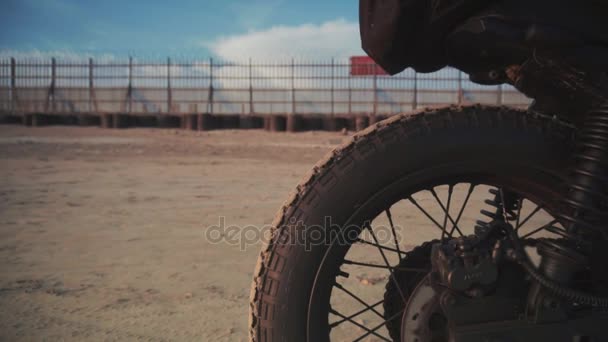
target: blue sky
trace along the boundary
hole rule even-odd
[[[228,59],[244,58],[250,56],[264,58],[274,55],[281,57],[307,55],[316,56],[320,58],[341,57],[358,52],[358,38],[356,29],[358,0],[290,0],[179,0],[173,1],[145,0],[3,0],[0,17],[3,27],[0,31],[0,50],[6,54],[12,52],[22,52],[55,53],[61,51],[76,53],[148,56],[152,57],[169,56],[215,56]]]

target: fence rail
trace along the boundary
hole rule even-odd
[[[0,111],[16,113],[122,113],[135,114],[158,113],[265,114],[291,113],[298,114],[392,114],[422,107],[469,103],[501,104],[522,107],[529,105],[529,100],[510,86],[480,86],[469,81],[467,75],[457,70],[448,68],[431,74],[418,74],[410,70],[392,77],[380,75],[368,76],[352,76],[350,62],[333,60],[325,63],[293,60],[281,63],[235,62],[216,61],[212,59],[196,61],[143,61],[130,58],[125,61],[98,62],[92,59],[76,61],[44,60],[11,60],[0,60]]]

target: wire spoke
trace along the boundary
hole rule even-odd
[[[337,315],[342,317],[342,319],[338,321],[334,322],[330,324],[330,328],[334,328],[339,325],[347,321],[349,321],[362,314],[366,312],[370,311],[370,308],[365,308],[347,317],[342,316],[341,314],[332,309],[332,313],[334,313]],[[384,299],[370,306],[372,308],[374,308],[384,303]]]
[[[446,217],[454,226],[454,227],[458,233],[462,236],[464,236],[462,232],[458,227],[453,219],[449,213],[449,208],[450,207],[446,208],[437,195],[434,189],[432,189],[431,192],[433,196],[442,209],[445,213]],[[442,231],[442,236],[447,233],[446,232],[447,227],[447,223],[446,221],[446,225],[443,226]],[[449,236],[450,238],[453,236]],[[450,196],[451,198],[451,193]]]
[[[529,221],[535,214],[539,212],[542,208],[540,205],[537,205],[537,206],[521,223],[517,225],[515,230],[517,231]]]
[[[469,189],[466,197],[464,201],[454,224],[449,234],[449,236],[453,236],[454,231],[456,228],[458,223],[459,223],[466,208],[469,200],[471,196],[476,185],[472,184],[469,184]]]
[[[400,285],[395,278],[395,271],[394,273],[393,268],[390,264],[382,248],[378,248],[379,251],[386,265],[390,271],[390,278],[393,283],[397,289],[402,299],[404,304],[407,303],[406,297],[404,295],[401,289]],[[376,244],[379,245],[378,239],[377,238],[370,224],[366,223],[365,227],[366,227],[372,236]]]
[[[444,218],[445,216],[444,223],[441,227],[442,231],[442,239],[447,235],[447,231],[446,233],[447,227],[447,222],[449,214],[446,210],[443,204],[438,197],[438,196],[433,188],[430,191],[433,196],[438,204],[439,204],[441,208],[444,212],[445,213]]]
[[[518,202],[518,209],[516,223],[516,227],[520,227],[520,223],[521,213],[523,205],[523,203],[524,199],[520,197]]]
[[[332,309],[330,309],[330,312],[337,316],[341,317],[344,321],[347,321],[356,326],[366,331],[367,331],[366,337],[367,336],[371,334],[385,341],[392,342],[392,340],[388,339],[385,337],[376,333],[377,329],[373,331],[361,324],[355,321]]]
[[[406,256],[406,253],[390,247],[388,247],[381,245],[376,244],[359,238],[358,239],[354,241],[356,242],[372,246],[386,250],[393,252],[399,253],[402,256]]]
[[[351,265],[367,267],[376,268],[387,269],[396,271],[400,271],[418,273],[427,273],[431,271],[427,269],[417,268],[392,267],[387,266],[361,262],[353,261],[345,259],[343,262],[344,264]]]
[[[409,197],[408,200],[413,204],[430,220],[443,232],[444,230],[442,226],[425,210],[418,204],[416,200],[411,197]]]
[[[555,218],[554,220],[545,225],[542,226],[519,238],[521,239],[525,239],[543,230],[545,230],[548,228],[552,227],[553,225],[554,224],[558,222]]]
[[[368,263],[353,261],[345,259],[343,263],[349,265],[361,266],[366,267],[376,268],[387,269],[391,269],[391,268],[384,265],[380,265]]]
[[[563,228],[557,227],[552,225],[546,228],[547,231],[560,236],[566,239],[570,239],[571,237],[571,235],[567,233],[567,231]]]
[[[391,228],[394,240],[396,250],[400,261],[401,261],[401,253],[395,228],[394,225],[390,208],[386,210],[386,214],[388,218]]]
[[[342,285],[337,283],[333,285],[335,286],[335,287],[341,290],[350,296],[358,302],[363,305],[369,310],[373,312],[377,315],[382,318],[385,316],[373,308],[374,307],[370,305],[358,296],[347,289]]]
[[[472,201],[472,195],[479,184],[469,183],[467,190],[466,183],[443,184],[438,191],[436,186],[426,190],[430,192],[444,214],[436,213],[437,209],[430,199],[419,202],[411,195],[401,198],[409,201],[441,231],[441,239],[453,238],[457,231],[460,236],[464,236],[459,224],[466,226],[463,219],[465,211]],[[394,266],[389,261],[388,257],[395,253],[400,261],[409,256],[401,245],[391,210],[392,206],[384,210],[391,228],[392,237],[380,243],[378,236],[379,232],[374,230],[370,221],[366,222],[363,227],[368,231],[372,238],[361,236],[356,238],[354,242],[371,246],[377,249],[384,262],[376,260],[368,261],[363,258],[355,258],[363,261],[355,261],[344,258],[343,264],[358,267],[365,267],[385,270],[389,271],[389,279],[395,286],[403,302],[407,304],[407,298],[397,279],[398,272],[428,273],[430,269],[399,267],[400,262]],[[356,308],[354,313],[350,310],[342,310],[349,314],[340,313],[331,307],[329,312],[334,315],[333,322],[329,324],[331,330],[347,322],[363,330],[362,334],[353,341],[357,342],[371,337],[390,342],[392,339],[382,336],[384,330],[378,332],[382,327],[401,316],[405,310],[405,306],[391,317],[386,317],[381,308],[385,300],[380,300],[371,305],[341,284],[335,283],[336,287],[359,303],[364,308]],[[532,202],[532,206],[537,206],[523,218],[523,206],[526,199],[520,196],[514,197],[502,188],[497,188],[502,206],[502,215],[515,226],[515,231],[522,234],[529,229],[522,229],[526,224],[536,226],[533,221],[543,207]],[[558,219],[552,219],[552,221],[525,234],[519,238],[525,240],[543,231],[552,232],[561,229],[556,226]],[[354,321],[358,316],[372,314],[380,318],[383,322],[370,328],[363,326],[367,324]],[[463,201],[459,204],[463,191],[467,191]],[[443,194],[445,186],[449,186],[447,195]],[[531,239],[530,241],[539,241],[543,240]],[[509,200],[509,206],[504,200]],[[373,325],[379,320],[375,319]],[[347,324],[347,329],[352,328]],[[507,215],[515,215],[516,210],[516,217]],[[517,205],[517,208],[511,207]]]
[[[366,329],[368,332],[355,340],[352,342],[357,342],[362,340],[382,327],[388,322],[400,316],[405,311],[405,307],[398,312],[387,320],[386,320],[380,324],[370,330]]]
[[[453,186],[451,184],[449,185],[448,198],[446,208],[446,213],[444,217],[443,228],[444,226],[441,239],[445,239],[446,235],[448,220],[449,213],[450,209],[452,194],[453,190]],[[433,191],[435,199],[439,202],[438,196],[436,195],[434,189]]]

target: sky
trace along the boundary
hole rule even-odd
[[[81,55],[152,58],[176,57],[193,58],[213,57],[228,60],[262,59],[281,60],[292,57],[323,60],[362,54],[358,33],[358,0],[177,0],[171,1],[145,0],[2,0],[0,40],[0,56],[33,57]]]

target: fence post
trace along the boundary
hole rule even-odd
[[[252,60],[253,59],[249,58],[249,104],[250,108],[249,112],[250,114],[254,114],[255,112],[254,108],[253,91],[253,77]]]
[[[334,116],[335,112],[335,96],[334,92],[335,84],[334,86],[335,78],[335,63],[334,58],[332,58],[331,65],[331,113],[332,117]]]
[[[464,96],[462,86],[462,73],[459,69],[458,74],[458,105],[462,105]]]
[[[373,114],[375,115],[377,114],[378,104],[378,82],[376,69],[374,66],[373,86]]]
[[[295,62],[293,58],[292,57],[291,66],[291,76],[292,96],[292,114],[295,114],[296,112],[296,99],[295,80]]]
[[[11,58],[10,75],[11,73],[11,112],[13,112],[13,115],[16,110],[17,110],[18,106],[17,100],[18,100],[17,96],[16,83],[16,62],[15,58]]]
[[[412,106],[414,110],[417,109],[418,103],[418,85],[417,72],[414,71],[414,77],[413,82],[414,80],[413,89],[413,101]]]
[[[209,114],[213,114],[214,110],[214,96],[213,91],[214,93],[213,84],[213,58],[210,58],[210,65],[209,63],[210,69],[208,97],[208,110]]]
[[[51,82],[47,95],[46,106],[45,111],[49,113],[49,108],[51,112],[56,112],[55,96],[56,74],[56,59],[53,57],[51,60]]]
[[[89,72],[88,78],[89,84],[89,113],[93,113],[94,103],[94,83],[93,76],[94,78],[93,63],[93,59],[89,57],[89,66],[88,64]]]
[[[503,101],[503,88],[502,84],[501,84],[497,86],[497,105],[502,105]]]
[[[167,60],[167,112],[170,113],[173,111],[172,86],[171,88],[171,60],[169,57]]]
[[[128,105],[127,112],[130,113],[132,112],[133,100],[133,88],[132,84],[133,78],[133,61],[132,56],[129,57],[128,76],[128,80],[127,99],[127,103]]]
[[[352,114],[352,75],[349,71],[348,80],[348,114]]]

